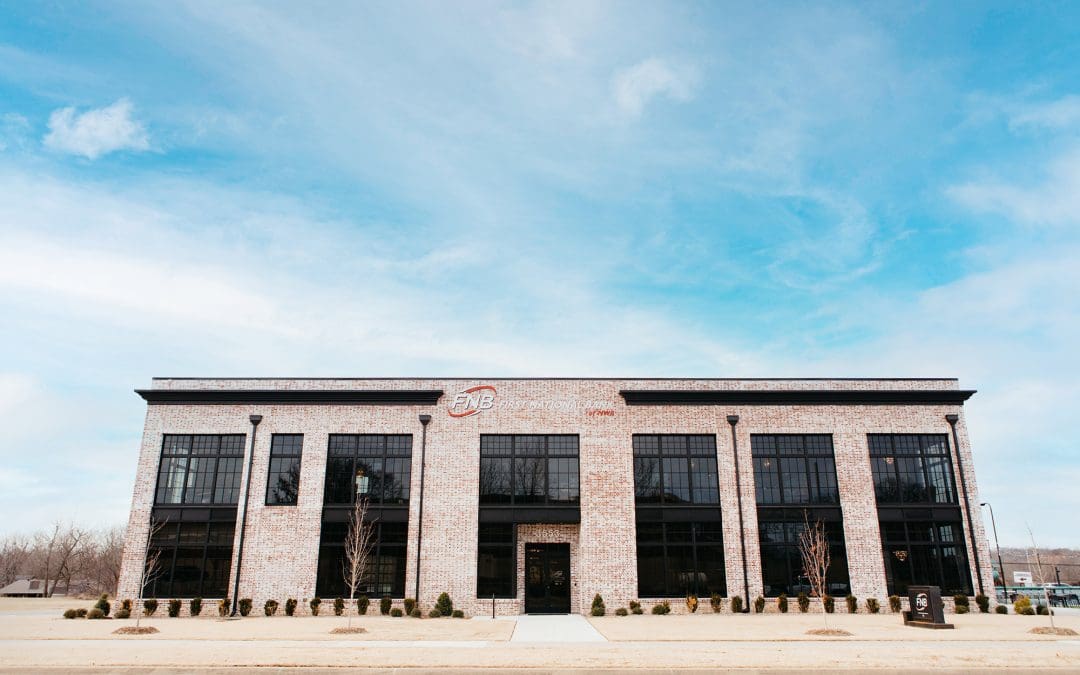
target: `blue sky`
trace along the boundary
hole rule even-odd
[[[954,376],[979,392],[967,408],[982,496],[994,504],[1003,543],[1024,545],[1029,522],[1042,545],[1080,545],[1062,517],[1080,510],[1076,431],[1080,389],[1080,8],[1074,4],[920,3],[428,3],[254,3],[234,2],[0,3],[0,506],[3,531],[30,530],[63,516],[94,524],[125,522],[144,407],[131,390],[157,375],[211,375]]]

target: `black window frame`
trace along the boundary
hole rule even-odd
[[[840,502],[835,456],[832,434],[770,434],[751,434],[751,455],[753,464],[756,502],[758,506],[839,506]],[[798,473],[803,479],[801,490],[806,492],[806,500],[794,500],[789,498],[789,485],[795,472],[786,469],[792,462],[800,465]],[[821,483],[822,473],[812,471],[811,464],[826,461],[832,472],[824,475],[826,486]],[[776,499],[766,499],[766,492],[776,492]]]
[[[581,500],[580,485],[580,436],[576,434],[481,434],[478,485],[478,503],[481,508],[502,507],[523,507],[534,508],[557,507],[580,507]],[[518,494],[519,473],[517,465],[528,461],[535,462],[542,470],[543,485],[538,494]],[[509,483],[501,498],[495,499],[489,496],[499,493],[485,492],[485,481],[490,482],[491,471],[485,469],[485,465],[490,466],[497,462],[509,462]],[[573,495],[566,499],[553,499],[552,475],[568,476],[569,488],[557,487],[556,490]],[[565,463],[572,466],[572,470],[551,472],[552,462]]]
[[[412,461],[413,434],[364,434],[330,434],[328,438],[327,466],[324,481],[324,507],[349,506],[355,502],[357,495],[354,482],[359,464],[377,462],[380,470],[368,478],[373,482],[378,477],[377,488],[373,483],[365,497],[371,506],[380,508],[393,507],[408,507],[411,497]],[[388,501],[385,494],[386,465],[390,461],[401,466],[405,474],[398,484],[400,492],[398,497]],[[337,484],[341,478],[331,464],[344,460],[349,460],[348,481],[343,488]],[[349,501],[336,501],[339,492],[347,489],[350,495]],[[377,489],[378,496],[372,494]]]
[[[868,434],[867,439],[876,503],[882,505],[959,506],[955,475],[953,468],[951,445],[947,434]],[[932,464],[928,459],[944,463],[944,471],[940,474],[945,480],[945,499],[937,499],[939,487],[935,485],[931,471]],[[907,476],[916,475],[922,478],[921,490],[926,496],[919,498],[912,491],[912,484],[901,481],[901,474]],[[919,460],[920,469],[916,472],[900,471],[904,463],[915,459]],[[927,451],[936,447],[940,450],[932,452]],[[891,486],[887,481],[891,478]]]
[[[776,597],[782,593],[794,597],[800,592],[811,593],[809,585],[800,583],[805,577],[798,537],[808,524],[812,527],[817,522],[822,522],[830,550],[830,565],[826,580],[829,594],[835,597],[848,595],[851,587],[850,571],[846,548],[846,537],[839,512],[819,518],[820,512],[810,517],[806,512],[793,509],[759,509],[758,535],[759,539],[763,597]],[[775,570],[767,569],[773,557],[769,553],[782,553],[784,561],[783,576],[787,583],[781,587],[769,583]],[[781,532],[781,539],[769,538],[778,525]]]
[[[634,481],[634,495],[636,507],[676,507],[699,506],[716,507],[720,505],[719,472],[716,438],[716,434],[653,434],[638,433],[632,435]],[[686,472],[685,491],[689,499],[683,502],[672,497],[674,487],[668,477],[671,472],[664,460],[685,460]],[[656,489],[656,498],[644,498],[641,478],[645,471],[642,467],[649,461],[655,461]],[[711,471],[695,470],[694,461],[711,462]],[[698,499],[701,493],[715,495],[715,499]],[[682,453],[672,446],[677,442],[681,442],[683,447]]]
[[[635,536],[635,555],[639,598],[669,598],[686,597],[690,592],[704,598],[716,593],[722,596],[727,596],[726,575],[726,560],[723,537],[723,523],[717,521],[687,521],[675,522],[653,521],[637,521]],[[690,550],[693,561],[693,583],[681,585],[672,582],[675,576],[670,569],[677,557],[670,551],[680,548]],[[707,579],[704,585],[700,577],[707,572],[703,567],[703,552],[707,549],[718,553],[719,560],[713,560],[720,575],[719,583],[709,586]],[[651,550],[654,554],[658,549],[662,562],[662,583],[658,584],[653,580],[644,580],[644,569],[647,565],[646,561],[654,557],[646,554]],[[658,585],[664,588],[659,591],[651,590]],[[689,537],[679,532],[684,527]],[[651,536],[657,532],[661,533],[659,537]],[[711,538],[704,533],[713,532]]]
[[[517,526],[513,523],[480,523],[478,529],[476,587],[476,599],[513,599],[517,597]],[[494,573],[483,578],[481,574],[486,555],[494,561],[509,559],[509,578],[498,579]]]
[[[272,434],[267,473],[267,482],[265,500],[265,506],[296,506],[298,502],[302,461],[304,434]],[[295,470],[291,498],[282,499],[278,497],[283,489],[281,481],[281,476],[287,476]]]
[[[393,598],[405,598],[405,578],[408,559],[408,521],[368,520],[367,525],[374,528],[371,551],[369,555],[369,566],[375,566],[374,579],[366,570],[356,596],[365,595],[373,600],[388,595]],[[345,572],[340,563],[344,560],[344,544],[349,525],[348,521],[327,521],[323,520],[319,543],[319,555],[316,573],[316,596],[348,598],[348,590],[345,580]],[[386,570],[391,559],[398,561],[392,578],[388,576]],[[392,537],[387,534],[392,527]]]
[[[972,573],[967,554],[967,545],[961,518],[958,512],[955,518],[912,519],[880,522],[881,538],[888,592],[892,594],[904,595],[909,585],[939,585],[943,596],[956,594],[973,595]],[[920,578],[916,571],[917,559],[914,548],[934,552],[926,557],[936,563],[930,575]],[[945,565],[945,551],[950,548],[955,549],[955,574],[959,584],[950,584]],[[896,571],[901,565],[907,569],[910,580],[904,584],[897,576]],[[951,527],[952,540],[942,537],[942,527]],[[920,531],[925,532],[930,536],[922,537],[912,533]],[[894,536],[898,528],[903,530],[903,537]]]
[[[186,506],[238,506],[246,443],[246,434],[163,434],[154,494],[154,505],[171,507]],[[179,487],[180,501],[167,501],[162,498],[177,490],[175,486],[162,483],[180,472],[173,471],[177,465],[173,460],[184,460],[183,479]],[[210,501],[198,501],[189,498],[189,491],[209,491]],[[193,478],[197,481],[199,476],[210,477],[209,486],[195,486]],[[227,474],[234,476],[232,484],[218,486],[218,480]],[[193,465],[196,461],[210,465],[199,470]],[[221,498],[223,488],[229,498]],[[223,471],[226,461],[231,470]]]
[[[151,520],[152,534],[149,544],[148,557],[159,553],[158,574],[147,580],[143,596],[153,598],[204,598],[227,597],[232,565],[232,551],[236,528],[235,520],[223,520],[165,521]],[[188,557],[184,552],[199,551],[197,555],[199,576],[194,589],[189,591],[177,585],[182,582],[176,578],[178,562]],[[224,567],[218,569],[219,576],[218,585],[210,586],[208,561],[216,561]],[[188,538],[191,532],[198,532],[198,528],[203,528],[202,536],[195,539]]]

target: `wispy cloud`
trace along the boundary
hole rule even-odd
[[[650,102],[659,97],[665,97],[676,102],[687,102],[693,98],[699,82],[699,76],[695,67],[685,65],[677,66],[663,59],[653,57],[646,59],[635,65],[618,71],[613,75],[611,86],[615,102],[622,111],[633,116],[639,116]]]
[[[1035,128],[1055,130],[1060,130],[1080,127],[1080,96],[1074,95],[1069,95],[1055,100],[1036,103],[1027,103],[1016,106],[1009,118],[1009,126],[1014,129]]]
[[[1010,182],[1001,178],[991,178],[966,182],[947,188],[946,193],[953,199],[974,211],[981,213],[995,213],[1027,226],[1072,226],[1080,223],[1080,146],[1055,157],[1043,170],[1043,180],[1035,184]]]
[[[145,151],[150,148],[149,135],[143,124],[133,118],[133,104],[123,97],[110,106],[79,113],[72,107],[58,109],[51,114],[48,123],[49,131],[43,139],[44,146],[57,151],[83,156],[91,160],[110,153],[122,150]]]

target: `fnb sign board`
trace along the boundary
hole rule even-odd
[[[944,611],[939,586],[909,586],[908,593],[911,620],[925,623],[944,624]]]

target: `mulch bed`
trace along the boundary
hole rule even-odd
[[[366,629],[359,627],[337,627],[330,632],[333,634],[352,634],[367,633]]]
[[[113,631],[114,634],[129,635],[141,635],[159,633],[159,630],[154,627],[150,626],[137,627],[133,626],[125,626]]]
[[[1046,635],[1077,636],[1078,634],[1075,630],[1068,628],[1056,627],[1058,628],[1044,627],[1031,628],[1029,632],[1033,634]]]
[[[839,629],[813,629],[806,632],[808,635],[829,636],[852,636],[853,634],[845,630]]]

